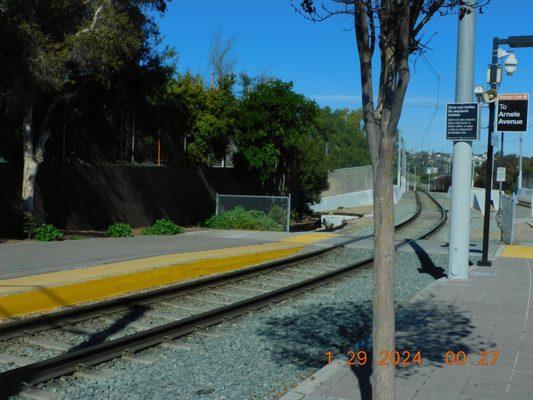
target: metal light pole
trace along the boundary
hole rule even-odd
[[[448,279],[461,280],[468,279],[470,233],[470,212],[471,182],[472,146],[471,141],[455,141],[453,146],[452,173],[452,196],[450,216],[449,254],[448,269]],[[462,5],[467,11],[459,18],[458,27],[457,62],[456,71],[456,85],[455,102],[471,102],[473,98],[476,24],[476,0],[465,0]]]
[[[494,101],[489,104],[489,120],[487,146],[486,176],[485,193],[484,216],[483,245],[482,258],[478,263],[479,266],[489,266],[492,264],[488,259],[489,233],[490,227],[490,212],[493,171],[493,151],[492,138],[494,131],[495,110],[496,104]],[[496,90],[498,85],[497,81],[498,67],[498,48],[500,43],[498,38],[494,38],[493,41],[491,65],[489,65],[490,77],[490,88]]]
[[[487,161],[486,182],[485,195],[484,216],[483,239],[482,259],[478,261],[478,265],[483,266],[490,266],[491,262],[488,259],[489,238],[490,224],[490,210],[493,170],[493,153],[492,136],[494,132],[494,124],[496,103],[492,101],[489,105],[489,123],[487,147]],[[533,36],[511,36],[506,39],[493,38],[492,54],[491,63],[489,66],[489,81],[491,89],[496,90],[501,79],[498,75],[501,71],[498,62],[498,49],[500,45],[507,45],[512,48],[533,47]]]

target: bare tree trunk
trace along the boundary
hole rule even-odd
[[[393,152],[392,147],[383,142],[377,161],[374,166],[373,182],[374,242],[373,295],[373,371],[372,376],[373,400],[394,400],[395,382],[395,368],[389,363],[379,366],[379,362],[383,357],[386,351],[389,356],[395,349],[395,321],[394,298],[395,262],[394,233],[393,165]]]
[[[34,102],[34,98],[30,95],[25,110],[22,133],[23,139],[23,166],[22,187],[21,196],[23,213],[28,213],[34,216],[34,207],[35,185],[38,169],[44,158],[45,147],[51,132],[45,126],[39,137],[36,147],[34,144],[33,114]],[[44,120],[44,125],[46,125],[53,105],[51,105]]]
[[[23,128],[22,132],[23,138],[23,165],[22,188],[21,198],[22,200],[22,211],[25,213],[29,213],[33,214],[34,208],[34,192],[35,180],[38,166],[34,159],[33,134],[32,126],[33,122],[33,96],[30,96],[24,111]]]

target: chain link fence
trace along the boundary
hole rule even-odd
[[[323,197],[362,191],[372,189],[373,185],[373,177],[372,166],[368,165],[369,166],[364,166],[345,168],[336,169],[330,172],[328,176],[329,189],[325,192],[321,193]]]
[[[239,195],[217,194],[216,195],[216,216],[224,212],[233,210],[239,207],[247,211],[258,211],[271,218],[276,223],[282,227],[282,230],[289,232],[290,224],[290,218],[291,196],[273,196]]]

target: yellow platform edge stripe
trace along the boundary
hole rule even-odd
[[[533,259],[533,246],[509,245],[505,245],[503,250],[500,256],[510,258],[516,258]]]
[[[59,308],[87,302],[98,301],[132,292],[226,272],[244,268],[292,255],[302,250],[304,246],[291,247],[229,257],[206,259],[114,276],[57,286],[34,285],[34,289],[20,293],[0,297],[0,320],[40,312],[50,311]]]

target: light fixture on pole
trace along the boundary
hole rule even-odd
[[[513,75],[516,71],[518,62],[513,52],[508,52],[499,48],[502,45],[506,45],[512,48],[533,47],[533,36],[511,36],[506,39],[502,39],[495,37],[493,39],[491,63],[488,70],[488,82],[491,88],[485,93],[484,97],[489,103],[489,121],[487,147],[487,162],[485,192],[484,217],[482,258],[477,264],[481,266],[490,266],[491,262],[488,259],[489,236],[490,224],[490,211],[492,184],[493,166],[493,152],[492,137],[494,132],[495,112],[496,111],[495,102],[497,98],[497,90],[498,86],[501,82],[502,74],[501,75],[502,68],[499,64],[499,59],[507,57],[504,64],[507,75]]]

